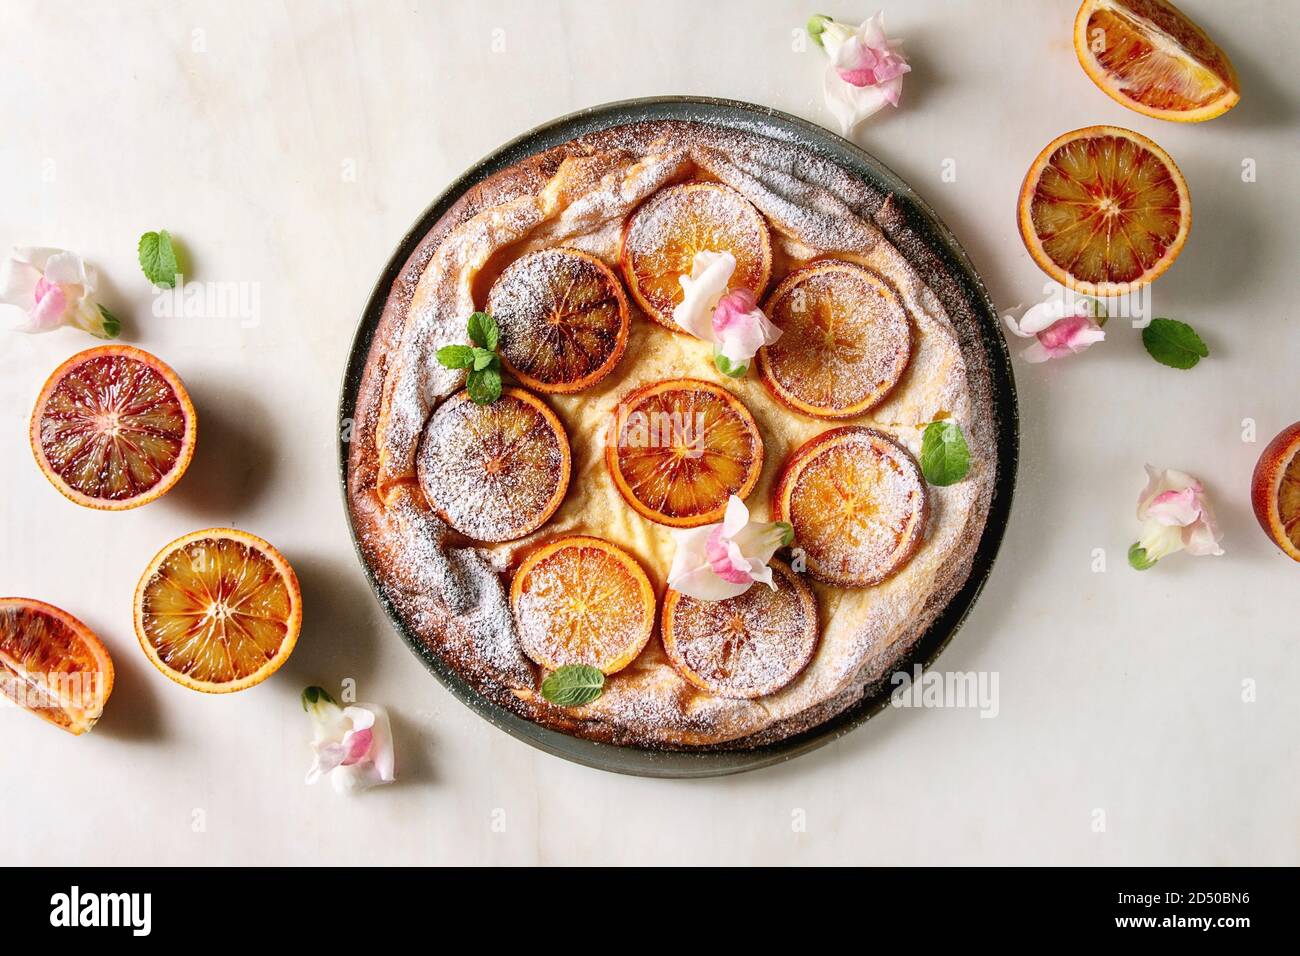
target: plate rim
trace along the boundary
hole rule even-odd
[[[890,694],[877,690],[815,727],[779,741],[747,750],[675,751],[603,743],[567,734],[518,716],[481,696],[405,625],[362,553],[348,497],[349,438],[359,387],[373,337],[392,286],[416,246],[439,218],[473,185],[519,160],[585,133],[641,121],[673,119],[717,122],[771,137],[772,128],[782,129],[796,143],[898,197],[912,228],[920,227],[946,261],[956,265],[961,283],[980,319],[978,336],[989,363],[998,472],[984,526],[966,581],[894,669],[930,668],[961,628],[988,580],[1005,534],[1017,479],[1020,437],[1017,392],[1009,351],[998,327],[998,313],[982,278],[959,241],[928,204],[888,166],[857,145],[812,122],[767,106],[727,98],[675,95],[618,100],[587,107],[547,121],[507,141],[470,166],[430,202],[401,237],[373,285],[352,337],[342,378],[336,419],[340,491],[352,547],[373,594],[401,639],[451,694],[495,727],[544,752],[590,768],[626,775],[678,779],[706,778],[741,773],[782,763],[838,740],[884,709]]]

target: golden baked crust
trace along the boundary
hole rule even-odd
[[[394,284],[373,339],[358,395],[348,465],[348,504],[361,549],[380,586],[411,631],[485,698],[538,723],[597,741],[675,749],[757,746],[807,730],[847,708],[889,673],[963,585],[969,573],[997,477],[990,386],[977,313],[956,276],[947,273],[940,257],[915,235],[891,199],[808,150],[753,134],[700,123],[660,121],[618,127],[577,138],[505,169],[468,190],[419,243]],[[957,485],[932,489],[926,538],[903,571],[874,588],[848,589],[813,583],[823,633],[808,668],[779,692],[754,700],[716,697],[679,676],[655,636],[632,665],[609,678],[603,696],[582,708],[561,709],[539,697],[540,671],[520,650],[507,598],[509,569],[537,542],[564,534],[596,534],[635,554],[661,594],[672,552],[668,532],[627,508],[603,467],[602,423],[623,394],[654,379],[689,376],[718,381],[738,395],[759,422],[767,452],[760,481],[747,502],[757,518],[766,518],[773,485],[789,452],[833,424],[869,424],[918,454],[923,425],[945,415],[962,424],[972,451],[971,473]],[[773,287],[794,269],[824,255],[861,264],[878,273],[901,298],[913,326],[913,354],[901,381],[870,414],[831,423],[800,415],[777,402],[753,373],[738,382],[713,373],[706,343],[669,331],[636,310],[625,358],[604,380],[580,394],[543,396],[568,429],[573,455],[571,491],[552,519],[534,535],[505,545],[479,546],[455,535],[429,509],[415,479],[415,454],[424,422],[436,404],[462,387],[465,373],[441,368],[433,358],[438,346],[464,340],[465,317],[484,304],[493,279],[512,261],[533,250],[563,245],[587,252],[616,268],[623,221],[638,204],[666,185],[699,179],[720,181],[739,191],[763,213],[772,229]]]

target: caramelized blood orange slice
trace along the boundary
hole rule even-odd
[[[1111,126],[1094,126],[1062,134],[1041,151],[1025,176],[1019,199],[1018,218],[1022,239],[1037,264],[1056,281],[1085,295],[1103,296],[1122,295],[1157,279],[1180,254],[1191,226],[1191,205],[1186,183],[1171,157],[1155,143],[1135,132]]]
[[[699,252],[729,252],[736,258],[736,269],[730,281],[730,288],[746,288],[760,299],[769,281],[771,269],[771,243],[767,223],[755,207],[733,188],[712,182],[693,182],[664,188],[636,209],[625,224],[621,256],[622,267],[630,292],[648,316],[674,331],[681,331],[671,313],[684,296],[679,277],[691,274],[694,257]]]
[[[754,698],[772,694],[789,684],[811,661],[818,639],[817,606],[811,590],[783,562],[771,561],[775,590],[759,582],[737,597],[719,601],[702,601],[669,589],[663,601],[661,633],[665,649],[672,662],[689,682],[721,697]]]
[[[1117,102],[1144,115],[1173,121],[1196,122],[1215,118],[1236,105],[1240,98],[1238,77],[1229,59],[1207,34],[1176,7],[1163,0],[1084,0],[1075,19],[1074,46],[1080,63],[1093,82]]]
[[[798,448],[787,461],[773,500],[773,519],[791,523],[796,547],[803,549],[809,572],[821,581],[845,587],[864,587],[877,584],[899,571],[921,544],[927,515],[927,492],[920,468],[907,450],[886,435],[866,427],[846,426],[822,433]]]
[[[70,500],[87,507],[106,510],[123,510],[140,506],[161,496],[180,480],[193,456],[197,427],[196,413],[183,383],[167,365],[148,352],[121,344],[89,349],[69,358],[50,375],[37,400],[30,424],[30,441],[36,461],[49,481]]]
[[[571,536],[549,542],[526,557],[516,572],[510,590],[511,604],[522,647],[531,659],[548,670],[567,665],[588,665],[610,675],[631,663],[646,645],[653,630],[656,604],[654,590],[644,570],[632,556],[604,539],[587,536]]]
[[[619,491],[634,510],[650,520],[675,527],[693,527],[721,521],[731,494],[745,499],[759,479],[764,456],[762,439],[751,413],[734,395],[717,385],[696,379],[676,379],[651,384],[632,391],[618,404],[606,442],[606,464]]]
[[[538,530],[554,513],[564,498],[571,472],[571,455],[567,436],[556,415],[539,399],[521,388],[505,388],[497,402],[478,406],[464,390],[450,398],[431,414],[417,456],[417,474],[426,499],[437,514],[455,530],[482,542],[501,542],[519,538]]]
[[[0,597],[0,694],[19,706],[74,735],[82,735],[95,725],[113,688],[114,668],[106,646],[81,622],[63,610],[38,600]]]
[[[1258,461],[1252,477],[1252,504],[1258,521],[1273,542],[1294,560],[1300,561],[1300,421],[1281,432],[1264,450]]]
[[[580,391],[600,381],[617,365],[626,347],[629,327],[628,305],[618,278],[604,263],[589,254],[572,249],[558,248],[531,253],[515,261],[497,278],[490,290],[488,308],[500,327],[499,353],[504,364],[522,384],[542,392],[565,393]]]
[[[896,295],[877,274],[856,264],[824,260],[790,274],[772,294],[763,308],[769,319],[785,333],[774,343],[758,351],[758,369],[765,384],[779,400],[797,411],[824,418],[843,418],[859,415],[878,404],[901,378],[911,356],[910,319]]]
[[[140,644],[154,666],[168,678],[191,689],[209,693],[227,693],[251,688],[276,672],[293,651],[298,638],[302,616],[300,587],[294,571],[281,554],[265,540],[236,529],[214,528],[186,534],[162,548],[143,572],[135,593],[135,627]]]

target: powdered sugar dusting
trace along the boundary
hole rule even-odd
[[[822,264],[790,275],[765,306],[769,319],[786,334],[760,352],[763,374],[773,380],[784,394],[831,414],[854,408],[861,410],[873,406],[898,382],[910,358],[911,336],[909,319],[897,297],[868,270],[846,263],[829,266]]]
[[[446,402],[430,417],[419,452],[417,467],[421,488],[432,507],[456,530],[479,541],[498,542],[522,537],[539,527],[554,510],[567,484],[568,442],[560,426],[516,394],[506,393],[490,405],[477,405],[464,393]]]
[[[545,249],[522,256],[507,267],[490,289],[488,306],[500,329],[499,353],[514,371],[523,373],[543,385],[561,390],[598,378],[610,371],[622,356],[629,318],[621,286],[608,268],[592,257],[568,249]]]
[[[795,454],[804,463],[789,491],[788,517],[800,547],[806,552],[810,572],[830,584],[874,584],[894,573],[911,554],[925,517],[926,485],[913,458],[875,432],[864,428],[851,428],[825,434]]]
[[[732,253],[737,263],[730,284],[732,288],[743,288],[761,296],[770,277],[768,226],[749,201],[728,187],[710,183],[692,183],[664,189],[635,211],[629,222],[623,247],[627,280],[658,320],[673,327],[672,310],[683,299],[679,276],[690,273],[695,254],[703,251]]]
[[[548,668],[570,665],[585,665],[608,671],[620,669],[646,643],[653,625],[653,610],[643,603],[649,589],[643,573],[624,564],[587,539],[579,538],[520,568],[518,582],[513,586],[514,612],[522,646],[531,659]]]
[[[816,645],[818,634],[815,606],[811,596],[785,564],[773,562],[775,591],[763,584],[755,584],[740,596],[711,603],[680,594],[672,608],[670,623],[673,642],[665,644],[671,657],[688,672],[688,678],[723,697],[753,698],[771,694],[788,684],[806,665]]]
[[[458,652],[454,646],[443,645],[454,657],[490,679],[514,687],[533,686],[533,669],[521,652],[505,594],[497,571],[486,554],[478,550],[447,547],[447,526],[428,510],[414,487],[403,484],[396,489],[377,517],[385,531],[382,538],[392,550],[383,590],[419,633],[456,637],[471,653]]]

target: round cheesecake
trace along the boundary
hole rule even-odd
[[[348,505],[364,559],[408,630],[486,699],[536,723],[596,741],[665,749],[748,749],[809,730],[845,710],[887,679],[969,576],[998,477],[991,384],[977,306],[942,256],[913,231],[894,199],[810,150],[753,133],[698,122],[656,121],[604,129],[527,158],[470,188],[423,237],[392,286],[369,352],[357,402],[348,462]],[[703,397],[744,425],[747,443],[732,441],[751,468],[725,466],[699,479],[721,494],[740,492],[754,520],[791,519],[796,539],[778,554],[780,595],[751,595],[729,612],[681,600],[667,580],[679,536],[696,523],[685,505],[676,513],[636,485],[633,466],[611,467],[609,448],[625,398],[664,392]],[[567,539],[597,539],[612,567],[642,568],[653,589],[654,633],[607,672],[599,697],[570,707],[543,698],[541,684],[566,652],[583,661],[567,635],[611,636],[599,615],[622,610],[585,577],[575,552],[565,621],[549,622],[545,664],[531,658],[510,593],[516,573],[532,556]],[[699,220],[744,238],[736,258],[758,302],[789,334],[738,379],[716,370],[712,345],[674,328],[670,309],[680,257],[715,240]],[[470,344],[465,327],[470,314],[489,309],[502,317],[505,393],[528,414],[460,415],[471,422],[489,418],[495,431],[470,446],[450,432],[453,409],[466,410],[466,372],[438,362],[439,348]],[[928,485],[919,475],[922,432],[939,419],[960,425],[970,450],[969,473],[949,486]],[[502,458],[513,471],[487,485],[464,476],[480,447],[511,452],[534,445],[543,452]],[[876,514],[873,536],[834,525],[840,495],[856,515]],[[802,308],[804,290],[841,310],[833,329]],[[666,607],[676,623],[666,651],[661,617]],[[788,628],[773,629],[771,607],[791,616]],[[522,432],[534,420],[563,432]],[[540,626],[529,603],[528,635]]]

